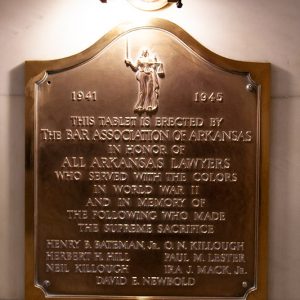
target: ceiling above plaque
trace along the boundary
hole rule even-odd
[[[135,7],[142,10],[151,11],[158,10],[164,7],[169,3],[176,3],[176,6],[179,8],[183,7],[182,0],[126,0]],[[99,0],[103,3],[107,3],[107,0]]]
[[[167,5],[168,3],[168,1],[166,0],[128,0],[132,5],[140,9],[147,10],[157,10]]]

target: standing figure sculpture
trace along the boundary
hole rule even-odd
[[[161,62],[158,62],[156,56],[151,57],[148,50],[144,49],[139,57],[135,63],[127,57],[125,60],[125,64],[131,67],[134,72],[136,72],[136,78],[139,84],[138,99],[135,105],[134,111],[139,112],[152,112],[158,109],[159,86],[159,82],[158,75],[163,75],[163,67]]]

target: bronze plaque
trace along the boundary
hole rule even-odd
[[[266,299],[266,234],[269,65],[238,62],[223,58],[207,50],[176,25],[163,20],[154,20],[138,27],[124,25],[115,29],[86,51],[72,57],[54,61],[40,62],[27,62],[27,132],[26,267],[26,300],[42,299],[46,297],[108,299],[125,297],[131,299],[197,298],[202,299]]]

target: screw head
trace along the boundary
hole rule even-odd
[[[177,1],[176,5],[177,5],[178,8],[181,8],[183,5],[181,1]]]
[[[255,89],[254,85],[253,85],[249,83],[249,84],[246,85],[246,89],[250,92],[254,91]]]
[[[243,281],[245,282],[242,282],[242,286],[245,288],[248,286],[247,282]]]
[[[48,280],[45,280],[43,283],[44,288],[45,287],[49,287],[51,284],[52,283]]]

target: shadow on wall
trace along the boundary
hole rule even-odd
[[[16,84],[24,84],[24,64],[21,64],[10,71],[10,94],[9,99],[8,122],[7,126],[8,130],[8,170],[7,170],[9,194],[9,199],[7,199],[8,206],[7,211],[9,223],[7,227],[9,231],[7,243],[9,257],[6,258],[7,263],[5,272],[6,276],[4,285],[9,293],[9,299],[17,299],[19,300],[24,298],[24,233],[24,205],[25,201],[24,192],[25,170],[25,120],[25,104],[24,95],[14,95],[16,88]]]
[[[271,96],[272,100],[274,98],[272,97],[281,98],[286,98],[292,95],[290,93],[291,90],[292,92],[294,87],[292,85],[293,74],[286,69],[284,69],[276,65],[271,64]],[[272,106],[273,100],[272,102],[271,100],[271,108]],[[286,91],[289,91],[288,95]]]
[[[293,151],[293,141],[294,137],[290,133],[293,126],[293,104],[287,94],[285,97],[275,97],[271,99],[270,124],[270,185],[269,208],[269,299],[276,300],[288,299],[293,300],[299,299],[296,291],[293,287],[297,285],[296,278],[290,278],[292,272],[293,265],[289,265],[287,259],[293,251],[293,234],[289,224],[290,216],[293,211],[290,194],[289,192],[295,181],[288,166],[288,159]],[[276,66],[272,65],[272,91],[276,90],[280,92],[280,87],[289,91],[293,89],[290,88],[292,76],[288,71]]]

